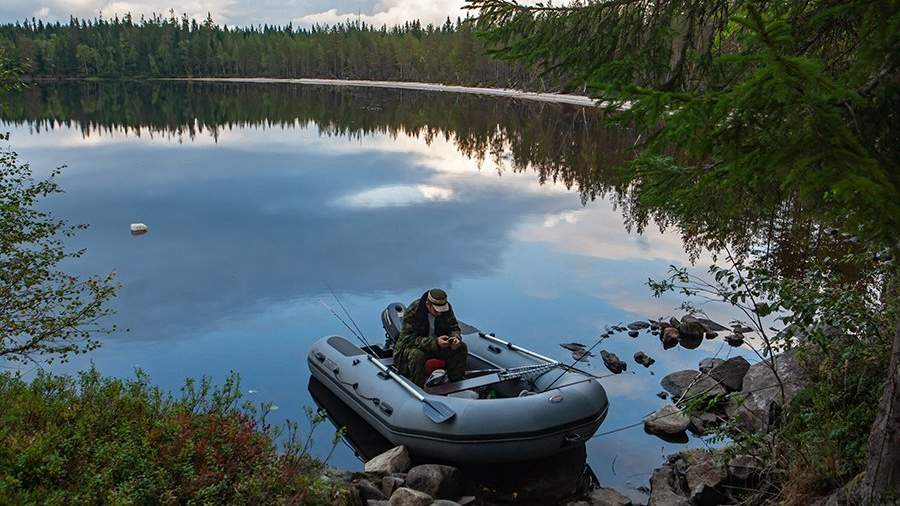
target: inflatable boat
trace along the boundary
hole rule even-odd
[[[342,336],[324,337],[313,344],[308,355],[308,364],[312,375],[394,445],[405,445],[413,454],[453,462],[514,462],[549,456],[583,443],[595,433],[607,415],[608,403],[605,391],[595,376],[461,323],[462,337],[468,348],[467,373],[463,379],[422,388],[398,373],[393,366],[392,348],[402,326],[404,304],[393,303],[381,314],[386,337],[385,345],[358,346]]]

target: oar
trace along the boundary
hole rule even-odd
[[[427,399],[413,387],[407,383],[407,380],[398,375],[392,370],[370,355],[367,355],[369,360],[373,363],[383,372],[400,384],[405,390],[422,403],[423,413],[430,419],[436,423],[443,423],[449,421],[455,417],[456,413],[448,406],[438,401]]]

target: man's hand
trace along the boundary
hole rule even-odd
[[[461,340],[458,337],[454,336],[449,338],[450,348],[454,351],[460,348],[461,344]]]
[[[442,349],[446,349],[451,347],[451,338],[446,335],[444,335],[436,338],[437,344],[438,347]]]

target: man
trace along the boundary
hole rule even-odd
[[[450,381],[458,381],[464,378],[467,355],[467,345],[462,341],[460,327],[448,301],[446,291],[435,288],[424,293],[419,299],[412,302],[405,310],[402,329],[398,338],[394,354],[395,359],[394,363],[400,373],[414,381],[418,386],[423,386],[429,374],[436,368],[442,368],[446,370]]]

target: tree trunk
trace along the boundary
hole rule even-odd
[[[879,412],[870,432],[867,465],[864,479],[858,492],[864,504],[883,504],[887,501],[900,498],[900,320],[898,320],[893,343],[887,381],[879,406]]]

